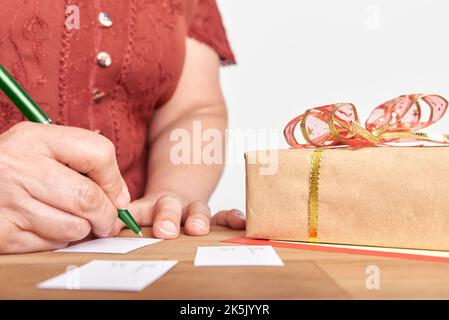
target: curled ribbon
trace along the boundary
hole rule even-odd
[[[292,148],[317,147],[326,147],[344,145],[357,148],[361,147],[381,145],[393,142],[408,141],[428,141],[445,144],[449,144],[449,134],[436,134],[416,132],[421,129],[426,128],[440,120],[448,109],[448,101],[440,95],[411,94],[397,97],[382,104],[373,110],[367,120],[364,128],[360,123],[356,108],[352,103],[340,103],[327,105],[310,109],[290,121],[284,129],[284,135],[287,142]],[[299,143],[294,135],[297,124],[300,124],[301,132],[307,143]],[[423,115],[422,102],[429,107],[429,116],[427,120],[422,120]]]

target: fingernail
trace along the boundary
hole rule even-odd
[[[236,210],[239,212],[235,215],[242,220],[246,221],[246,215],[242,212],[240,210]]]
[[[177,229],[175,225],[175,224],[170,221],[163,221],[158,228],[161,232],[167,235],[174,236],[177,234]]]
[[[117,199],[117,204],[120,209],[122,209],[127,208],[131,200],[131,199],[127,186],[125,185],[122,189]]]
[[[207,230],[206,224],[203,220],[199,219],[197,219],[193,221],[192,224],[194,226],[202,231],[206,232]]]

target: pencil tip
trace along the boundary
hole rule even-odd
[[[141,237],[143,237],[143,233],[141,232],[142,231],[138,232],[138,235]]]

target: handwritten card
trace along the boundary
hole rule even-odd
[[[69,269],[63,274],[38,284],[38,288],[45,289],[80,290],[99,290],[122,291],[131,291],[136,292],[141,291],[158,279],[176,265],[177,261],[123,261],[101,260],[94,260],[80,267],[74,267]]]
[[[283,263],[272,246],[224,246],[220,247],[198,247],[195,258],[194,265],[197,266],[283,266]]]
[[[112,253],[125,254],[140,248],[157,243],[163,240],[160,239],[146,238],[101,238],[81,243],[61,249],[56,250],[55,252],[66,252],[89,253]]]

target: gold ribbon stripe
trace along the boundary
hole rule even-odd
[[[321,163],[323,149],[320,148],[313,151],[312,156],[311,163],[311,167],[309,181],[309,188],[308,211],[308,234],[310,242],[319,242],[318,233],[318,213],[319,183]]]

